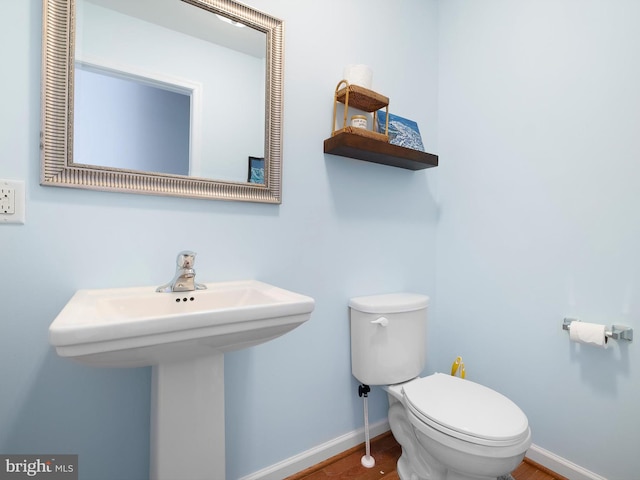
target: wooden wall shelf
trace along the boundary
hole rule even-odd
[[[346,132],[340,132],[324,141],[324,153],[332,154],[412,170],[419,170],[438,166],[438,156],[436,155],[395,145],[390,143]]]

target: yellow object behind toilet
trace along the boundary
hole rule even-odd
[[[454,376],[459,372],[460,374],[460,378],[464,379],[466,376],[465,366],[461,356],[458,356],[453,363],[451,369],[451,375]]]

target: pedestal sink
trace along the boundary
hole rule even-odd
[[[315,303],[312,298],[257,281],[256,280],[205,284],[208,289],[189,292],[157,293],[154,287],[114,289],[78,290],[49,327],[49,337],[58,354],[88,365],[107,367],[152,367],[151,443],[150,476],[152,480],[197,480],[225,478],[224,389],[224,352],[250,347],[275,338],[295,328],[310,318]]]

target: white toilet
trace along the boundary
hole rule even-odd
[[[418,294],[401,293],[352,298],[350,304],[352,373],[362,384],[383,386],[389,397],[389,422],[394,436],[403,449],[396,469],[401,480],[440,480],[493,479],[508,474],[519,465],[531,443],[531,435],[527,418],[517,405],[504,396],[484,386],[461,378],[439,373],[420,378],[426,359],[426,337],[428,297]]]

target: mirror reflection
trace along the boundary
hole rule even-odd
[[[266,33],[178,0],[78,0],[76,14],[73,164],[207,178],[236,182],[264,183],[264,178],[255,166],[265,157],[265,121]]]

